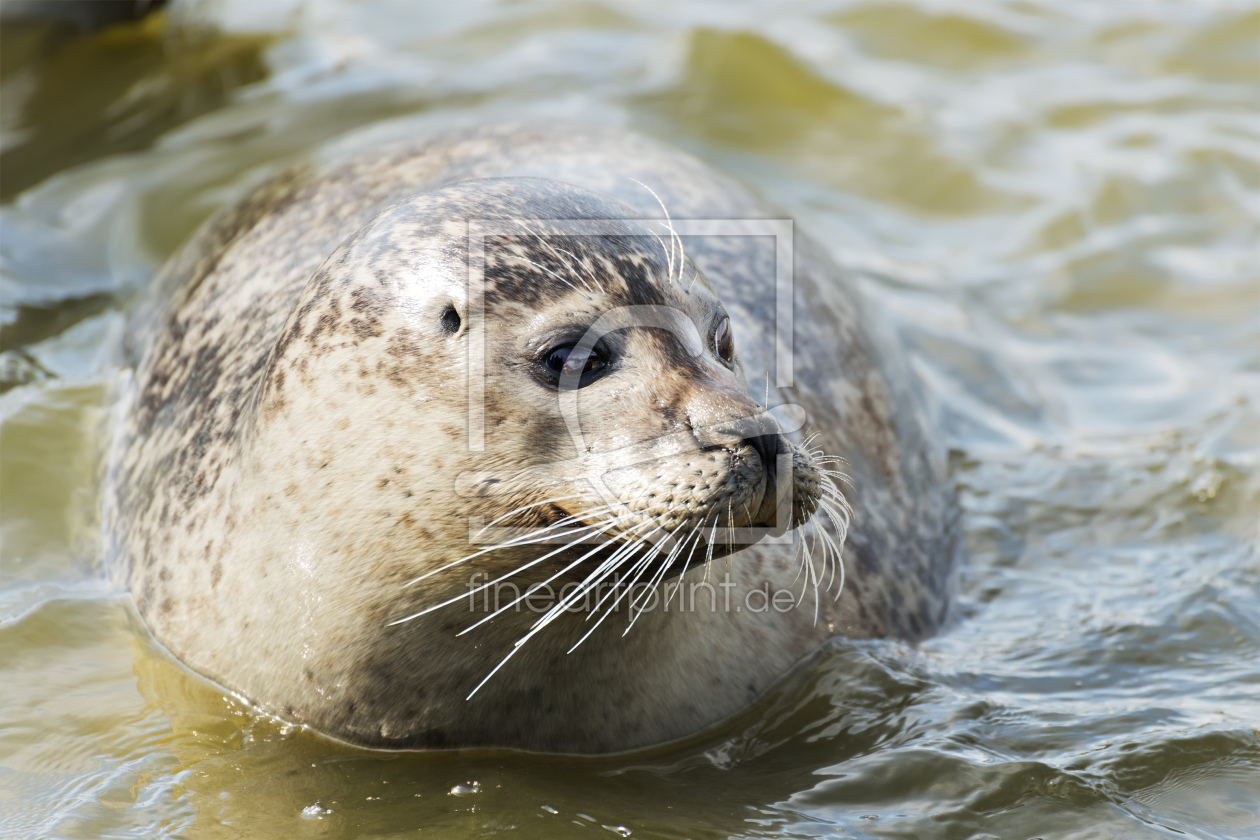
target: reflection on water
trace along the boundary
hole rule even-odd
[[[1256,514],[1260,507],[1260,284],[1255,261],[1260,200],[1256,102],[1260,9],[1255,3],[838,2],[794,4],[439,4],[207,0],[85,36],[49,27],[4,28],[0,63],[0,173],[3,318],[0,336],[0,836],[400,836],[421,829],[448,835],[780,836],[1255,837],[1260,820],[1260,568]],[[352,131],[398,134],[505,118],[593,121],[647,131],[731,171],[786,207],[855,276],[905,344],[933,403],[964,497],[970,558],[957,625],[921,646],[835,641],[740,718],[682,744],[627,756],[581,760],[494,752],[376,755],[262,721],[169,661],[144,633],[127,599],[102,581],[91,522],[98,430],[119,373],[111,362],[128,302],[201,220],[271,171]]]

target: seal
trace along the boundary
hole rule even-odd
[[[954,498],[909,374],[869,326],[854,289],[816,247],[743,188],[689,156],[638,136],[588,128],[509,125],[327,154],[277,177],[207,225],[165,268],[131,332],[134,371],[118,409],[105,493],[106,561],[158,641],[186,665],[269,713],[353,744],[387,748],[491,746],[574,753],[615,752],[673,740],[716,724],[752,702],[831,636],[922,638],[946,620],[956,553]]]

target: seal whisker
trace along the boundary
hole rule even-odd
[[[579,541],[575,540],[561,546],[556,549],[517,567],[512,569],[501,576],[437,604],[427,607],[415,613],[391,622],[386,626],[391,626],[409,621],[430,613],[480,592],[546,560],[553,556],[570,548]],[[591,526],[580,531],[585,532],[602,533],[616,526],[615,522],[599,526]],[[591,553],[600,549],[602,545],[597,547]],[[503,547],[498,545],[495,550]]]
[[[818,463],[828,465],[833,465],[837,467],[845,466],[849,465],[846,459],[836,456],[828,456],[817,454],[813,456]]]
[[[792,583],[799,579],[805,571],[805,567],[812,561],[811,556],[811,544],[807,542],[803,536],[801,543],[802,548],[801,561],[801,565],[798,567],[797,574],[793,579]],[[798,599],[798,603],[803,603],[808,586],[808,574],[802,582],[802,589],[801,594]],[[816,535],[811,532],[810,536],[814,541],[812,544],[816,549]]]
[[[697,538],[688,554],[684,569],[679,578],[680,583],[675,591],[681,591],[681,584],[686,573],[689,569],[685,567],[690,565],[696,549],[699,548],[703,535],[703,528],[701,527],[700,533]],[[705,520],[701,519],[700,525],[703,526]],[[680,609],[682,602],[682,596],[680,593]],[[666,603],[667,605],[669,600],[667,597]]]
[[[616,510],[623,505],[603,505],[573,514],[569,514],[547,525],[529,530],[489,547],[490,551],[517,546],[555,537],[554,531],[573,527],[579,523],[593,525],[600,524],[587,521],[592,517]],[[497,522],[535,506],[529,506],[494,520]],[[474,537],[491,527],[487,526],[477,533]],[[624,515],[631,515],[630,511]]]
[[[822,490],[823,496],[835,502],[846,517],[846,529],[848,520],[852,515],[852,508],[847,498],[837,489],[833,486],[823,485]]]
[[[528,533],[520,538],[497,544],[455,561],[410,582],[404,586],[409,586],[434,574],[480,556],[507,548],[512,548],[536,543],[555,538],[558,534],[546,533],[558,527],[563,523],[577,520],[577,516],[570,516],[558,523]],[[601,520],[567,532],[563,535],[577,537],[554,551],[525,565],[518,567],[474,590],[470,590],[470,594],[478,592],[515,574],[555,554],[581,542],[587,536],[603,534],[619,523],[624,516]],[[424,614],[451,602],[445,602],[416,615]],[[597,508],[583,513],[587,516],[601,510]],[[410,616],[393,623],[409,620],[417,616]]]
[[[703,568],[702,581],[707,581],[709,574],[709,565],[712,559],[713,547],[712,541],[716,530],[716,521],[717,511],[712,510],[701,519],[701,537],[703,537],[703,528],[710,515],[714,515],[714,522],[710,530],[709,538],[705,541],[706,547],[706,554],[704,562],[696,565]],[[682,574],[683,577],[689,569],[685,569]]]
[[[534,627],[527,631],[525,635],[513,643],[512,649],[486,675],[464,699],[470,699],[522,648],[527,641],[543,629],[547,625],[536,622]],[[497,613],[502,611],[501,608]]]
[[[659,235],[653,230],[649,228],[649,233],[656,239],[662,250],[663,256],[665,256],[668,262],[668,252],[664,245],[664,244]]]
[[[697,529],[693,527],[692,531],[681,541],[674,548],[667,557],[662,560],[657,570],[649,580],[647,591],[640,594],[633,599],[630,605],[633,614],[629,623],[622,635],[626,636],[646,607],[647,598],[654,596],[659,590],[660,583],[665,573],[672,565],[681,552],[691,541]]]
[[[465,699],[470,699],[515,655],[533,635],[541,631],[545,625],[537,626],[537,625],[513,644],[512,650],[502,658],[498,664],[488,673],[468,695]],[[569,652],[578,646],[595,628],[592,627]]]
[[[595,622],[570,650],[574,650],[588,638],[603,622],[607,617],[615,612],[618,606],[625,597],[633,592],[634,587],[650,563],[660,552],[666,543],[656,543],[644,557],[635,562],[630,571],[635,573],[634,579],[623,588],[619,579],[613,588],[596,604],[597,609],[612,593],[618,593],[616,597]]]
[[[696,548],[698,548],[703,535],[702,527],[705,522],[702,518],[693,527],[686,540],[691,546],[683,563],[684,569],[679,578],[679,584],[674,591],[680,591],[681,583],[687,567],[695,553]],[[664,572],[673,565],[672,560],[667,560],[663,566],[656,582],[653,586],[653,592],[658,590],[663,579]],[[666,608],[673,596],[667,589],[664,604]],[[680,595],[680,605],[683,597]]]
[[[572,600],[582,596],[593,587],[651,540],[652,535],[662,528],[659,526],[646,533],[641,533],[621,544],[580,582],[579,589],[575,591]],[[623,533],[622,537],[627,537],[636,531],[656,523],[656,519],[647,519],[632,526]]]
[[[657,542],[652,545],[652,547],[644,557],[637,561],[630,571],[632,572],[655,557],[668,544],[664,542]],[[620,584],[618,581],[617,586],[601,597],[596,603],[591,613],[587,615],[585,620],[589,620],[591,616],[595,614],[606,600],[616,591]],[[650,539],[651,535],[664,530],[664,526],[658,524],[658,526],[642,538],[636,546],[636,552],[642,545]],[[631,554],[619,559],[619,565],[629,561]],[[609,569],[604,575],[606,577],[613,569]],[[611,609],[615,608],[616,602],[609,608]],[[621,601],[619,596],[617,602]]]
[[[813,585],[814,597],[815,604],[813,622],[816,626],[818,619],[820,607],[819,586],[820,577],[816,571],[811,560],[807,565],[809,575]],[[823,563],[825,571],[826,556],[824,551]]]
[[[591,578],[597,574],[602,578],[642,548],[644,541],[637,538],[634,542],[620,547],[583,581],[579,587],[550,608],[546,614],[536,621],[522,641],[550,624],[579,599],[584,597],[592,590]],[[568,652],[572,651],[582,641],[580,640]]]
[[[524,593],[498,609],[457,633],[456,635],[462,635],[489,621],[501,613],[532,596],[534,588],[547,585],[578,566],[593,555],[607,547],[600,544],[579,558],[552,575],[540,583],[533,585]],[[575,543],[570,543],[546,556],[548,557],[572,547]],[[523,566],[504,576],[505,577],[527,567]],[[534,626],[537,629],[541,629],[537,621]],[[609,528],[617,523],[609,523]],[[535,561],[526,565],[533,565]]]
[[[710,568],[713,557],[714,543],[718,521],[719,511],[713,510],[714,521],[710,531],[710,536],[707,542],[707,548],[706,559],[704,565],[704,581],[707,582]]]
[[[801,562],[797,566],[797,570],[792,580],[788,585],[793,585],[800,577],[803,571],[803,565],[805,561],[806,545],[806,540],[808,536],[803,527],[802,529],[798,546],[799,551],[794,551],[793,558],[795,559],[799,554]]]
[[[647,593],[634,594],[634,590],[645,573],[648,573],[652,566],[652,562],[660,555],[662,548],[645,556],[635,567],[638,570],[633,581],[624,593],[630,600],[627,606],[631,613],[631,619],[622,635],[628,632],[637,617],[636,606],[646,598]],[[671,544],[662,542],[661,546],[671,545],[669,554],[661,562],[666,565],[683,544],[674,538]],[[651,592],[651,582],[655,577],[656,572],[652,572],[645,584]],[[617,607],[615,602],[613,608]],[[671,538],[675,536],[671,533]]]
[[[819,472],[828,476],[836,479],[852,487],[854,486],[851,477],[845,473],[840,471],[820,468]]]
[[[848,460],[841,456],[828,453],[820,447],[814,447],[809,449],[810,455],[820,462],[831,462],[849,464]],[[811,439],[818,436],[817,432]]]
[[[444,571],[446,571],[472,559],[503,549],[533,544],[553,538],[559,534],[544,533],[551,530],[556,526],[549,526],[539,531],[532,531],[520,538],[493,545],[450,562],[415,578],[402,585],[407,588]],[[563,535],[567,536],[593,530],[598,526],[590,525],[585,525]]]
[[[527,232],[527,234],[536,238],[542,246],[552,253],[561,263],[571,270],[571,268],[566,260],[560,257],[557,252],[557,248],[550,243],[548,236],[534,232],[530,227],[525,224],[524,220],[520,219],[515,219],[516,223]],[[594,290],[580,277],[578,277],[579,280],[588,291],[593,292]],[[552,272],[548,272],[558,279],[563,279]],[[539,268],[543,268],[543,270],[548,270],[532,262],[529,264],[532,264]],[[577,289],[569,284],[572,288]],[[600,292],[603,291],[601,286]],[[526,262],[530,262],[528,259]]]
[[[819,500],[820,507],[826,507],[830,512],[839,516],[841,521],[833,521],[842,535],[847,532],[853,512],[846,498],[838,491],[833,488],[829,488],[824,485]]]
[[[587,278],[598,288],[601,293],[605,291],[602,285],[589,270],[586,270],[585,265],[578,257],[565,249],[557,247],[553,247],[553,251],[565,254],[573,258],[574,262],[583,269]]]
[[[682,246],[681,238],[676,233],[669,213],[664,203],[653,189],[636,179],[630,178],[650,192],[657,201],[666,217],[667,226],[671,236],[671,242],[669,254],[668,277],[672,282],[681,282],[682,268],[685,258],[685,251]],[[674,241],[677,241],[681,255],[678,265],[677,280],[674,276]]]
[[[551,270],[530,260],[524,258],[520,258],[525,262],[545,272],[576,291],[580,292],[582,290]],[[588,288],[587,291],[594,291]]]
[[[833,582],[834,584],[837,568],[843,565],[842,557],[832,548],[830,557],[831,575],[825,588],[829,591]],[[830,518],[830,513],[824,512]]]
[[[633,554],[654,533],[661,528],[657,528],[645,535],[636,536],[631,542],[619,546],[615,551],[584,578],[576,591],[562,600],[561,610],[577,598],[582,597],[620,564],[623,559]],[[536,628],[553,620],[548,616],[559,615],[557,607],[553,607],[540,621],[535,623]],[[654,519],[648,519],[627,530],[622,536],[630,534],[639,529],[653,523]],[[619,521],[625,516],[618,516],[615,521]]]
[[[535,635],[543,629],[563,611],[558,609],[556,605],[552,607],[546,616],[541,618],[520,638],[513,643],[512,649],[486,676],[473,690],[466,699],[470,698],[478,692],[501,667]],[[634,543],[629,547],[635,550],[640,543]],[[624,551],[626,547],[621,547],[615,554]],[[581,643],[580,639],[577,644]]]
[[[587,632],[570,648],[569,653],[587,639],[609,614],[614,611],[627,592],[631,591],[640,576],[636,575],[635,580],[627,587],[626,592],[621,592],[605,612]],[[639,574],[654,557],[669,544],[666,540],[654,543],[646,555],[634,564],[630,571],[639,570]],[[617,565],[624,565],[652,535],[665,529],[665,525],[657,523],[657,527],[637,541],[635,550],[620,558]],[[612,589],[602,595],[584,620],[588,620],[597,613],[606,600],[621,589],[620,581],[617,581]],[[611,566],[600,576],[601,580],[615,569]],[[591,586],[599,585],[598,579]]]
[[[834,506],[824,501],[820,503],[820,508],[826,514],[838,531],[839,543],[832,539],[821,526],[817,530],[830,546],[833,554],[835,564],[839,569],[840,580],[838,589],[835,597],[838,599],[843,589],[845,581],[845,569],[843,560],[842,547],[847,535],[849,520],[847,512],[836,510]]]
[[[550,532],[569,527],[596,513],[601,513],[615,509],[616,505],[606,505],[576,514],[570,514],[554,523],[528,532],[503,542],[495,544],[446,564],[409,581],[402,586],[406,588],[467,561],[495,551],[532,544],[555,538],[558,534]],[[571,532],[575,534],[598,526],[600,523],[584,525]]]
[[[697,532],[700,524],[698,521],[684,538],[678,542],[668,555],[661,563],[658,569],[650,580],[647,592],[635,597],[631,602],[630,607],[635,611],[628,626],[624,632],[623,636],[627,633],[637,620],[649,595],[655,593],[664,574],[682,550]]]
[[[833,538],[820,523],[815,525],[815,531],[824,541],[824,547],[828,549],[829,557],[832,562],[832,582],[835,578],[835,570],[839,569],[840,585],[835,597],[839,598],[840,591],[844,589],[844,556],[842,550],[845,538],[848,534],[848,513],[826,500],[821,500],[819,504],[819,509],[829,519],[837,532],[839,542]],[[827,589],[832,588],[832,583],[828,582]]]
[[[560,501],[564,501],[583,498],[579,493],[573,495],[557,497],[533,503],[520,506],[507,513],[496,518],[476,532],[473,537],[479,536],[486,531],[506,519],[528,510],[549,504],[553,504]]]
[[[805,590],[812,582],[815,592],[815,621],[817,621],[819,588],[830,565],[830,575],[824,589],[830,590],[839,572],[840,583],[836,598],[843,589],[845,576],[842,548],[847,537],[853,509],[834,481],[838,479],[853,484],[843,472],[823,468],[817,465],[824,463],[848,464],[843,458],[828,455],[819,447],[809,448],[809,443],[818,436],[815,432],[801,447],[808,455],[820,477],[816,510],[822,513],[836,530],[834,538],[821,521],[812,518],[805,525],[801,541],[802,567],[798,569],[797,576],[808,566],[808,574],[800,597],[804,598]],[[822,574],[818,573],[813,564],[813,556],[818,553],[821,546]]]
[[[839,551],[838,546],[825,533],[825,529],[820,529],[826,538],[825,544],[828,548],[827,554],[824,565],[824,573],[828,564],[830,567],[830,577],[825,588],[829,592],[835,580],[838,569],[841,575],[841,589],[843,585],[843,558]]]

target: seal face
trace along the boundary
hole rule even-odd
[[[157,638],[188,665],[273,713],[354,743],[391,747],[492,745],[577,753],[622,750],[679,737],[732,715],[831,634],[924,636],[944,620],[954,551],[951,498],[906,390],[880,366],[851,294],[826,263],[798,245],[794,276],[796,381],[775,396],[801,406],[816,432],[808,446],[748,392],[772,366],[775,250],[759,237],[680,237],[649,220],[657,193],[677,218],[763,218],[767,213],[749,195],[690,159],[631,135],[502,127],[390,147],[284,175],[211,225],[168,265],[154,295],[159,327],[139,336],[140,355],[116,437],[107,498],[112,564]],[[852,486],[839,483],[833,456],[844,457]]]

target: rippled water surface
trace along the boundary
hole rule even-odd
[[[87,34],[9,25],[0,34],[3,323],[0,369],[0,837],[101,837],[620,836],[645,837],[1260,837],[1260,242],[1260,7],[1253,3],[945,0],[763,4],[232,2],[177,5],[163,16]],[[955,625],[923,645],[835,641],[739,718],[687,742],[627,756],[586,760],[491,752],[386,755],[355,750],[258,718],[172,662],[142,632],[129,597],[103,583],[93,522],[99,429],[119,373],[110,360],[128,302],[201,221],[267,173],[352,130],[422,130],[507,118],[592,121],[636,129],[684,147],[772,197],[854,274],[912,354],[962,489],[970,557]]]

